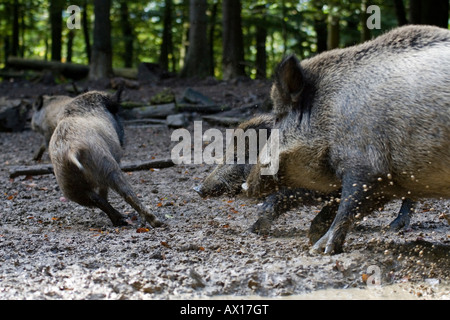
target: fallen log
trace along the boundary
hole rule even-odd
[[[49,70],[60,74],[67,78],[76,80],[80,80],[87,77],[89,73],[89,66],[87,65],[72,63],[66,63],[55,61],[48,61],[36,59],[27,59],[19,57],[9,57],[7,62],[8,68],[19,70]],[[114,68],[113,72],[117,77],[121,77],[131,79],[137,79],[137,69],[123,68]]]
[[[175,165],[171,159],[153,159],[155,160],[132,162],[124,162],[120,165],[122,170],[126,172],[147,170],[159,168],[166,168],[171,167]],[[39,165],[23,166],[14,166],[9,169],[9,178],[13,179],[19,176],[31,176],[51,174],[53,173],[53,168],[52,164],[37,164]]]

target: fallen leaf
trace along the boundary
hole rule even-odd
[[[169,244],[167,242],[163,241],[161,241],[160,244],[168,248],[170,248]]]
[[[233,200],[228,200],[227,203],[233,203],[235,201]]]
[[[162,205],[161,201],[160,203],[157,204],[157,207],[161,207]]]
[[[229,228],[229,224],[226,224],[222,227],[225,228]]]
[[[138,233],[144,233],[149,231],[149,229],[144,227],[140,227],[142,228],[139,228],[135,231]]]
[[[197,249],[200,251],[205,251],[205,248],[201,246]]]
[[[367,281],[369,277],[369,275],[364,273],[362,275],[362,281],[365,283],[367,283]]]

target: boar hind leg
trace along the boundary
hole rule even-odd
[[[125,219],[121,214],[120,212],[119,212],[111,206],[105,198],[98,194],[94,192],[89,192],[88,196],[93,205],[97,207],[106,213],[114,226],[123,226],[128,225],[128,224]]]
[[[47,148],[45,144],[43,144],[39,147],[38,151],[37,149],[33,155],[33,160],[36,161],[40,161],[44,153]]]
[[[409,227],[411,215],[412,215],[415,209],[415,202],[408,198],[406,198],[403,202],[399,213],[397,217],[390,223],[389,228],[393,230],[407,229]]]
[[[145,206],[141,202],[133,191],[131,186],[120,171],[116,171],[110,175],[110,179],[109,183],[112,189],[113,189],[129,204],[138,212],[142,220],[141,222],[145,223],[146,220],[152,227],[158,227],[163,224],[158,220],[156,216],[149,212]]]

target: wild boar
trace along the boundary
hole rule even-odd
[[[123,130],[121,124],[115,116],[119,107],[117,103],[104,93],[93,91],[78,96],[65,105],[49,143],[49,155],[54,168],[56,179],[62,191],[67,198],[83,206],[99,208],[107,214],[114,226],[127,225],[126,221],[122,215],[108,203],[107,197],[109,187],[115,191],[140,214],[142,224],[146,221],[153,227],[161,226],[161,222],[144,206],[133,191],[119,165],[122,154],[122,145]]]
[[[247,179],[247,195],[254,196],[270,193],[280,185],[295,188],[304,188],[326,193],[342,191],[337,214],[328,230],[312,247],[316,251],[330,254],[342,252],[346,236],[357,216],[367,214],[393,199],[450,198],[450,72],[450,30],[428,26],[404,26],[391,31],[373,40],[349,48],[332,50],[299,62],[293,55],[284,59],[277,68],[271,94],[277,119],[276,127],[280,130],[279,172],[275,176],[260,175],[261,163],[254,165]]]
[[[265,235],[269,233],[272,223],[282,214],[293,208],[303,205],[316,205],[325,204],[323,211],[319,213],[315,221],[317,225],[310,233],[310,240],[315,242],[318,234],[331,225],[330,215],[337,212],[337,206],[327,204],[329,200],[340,197],[339,193],[327,194],[320,193],[310,190],[300,188],[292,189],[280,186],[279,190],[267,196],[258,211],[259,218],[251,227],[252,232]],[[236,158],[232,164],[227,164],[224,157],[223,161],[205,179],[202,184],[194,187],[194,189],[202,198],[219,196],[226,194],[233,196],[242,193],[242,184],[246,179],[250,172],[252,165],[248,161],[243,164],[237,164]],[[256,129],[254,130],[267,129],[270,136],[270,131],[275,125],[275,115],[271,114],[262,114],[240,124],[238,129],[242,129],[245,133],[248,129]],[[392,229],[398,229],[405,227],[409,224],[409,217],[413,203],[408,202],[406,206],[403,206],[398,216],[391,224]],[[234,154],[236,156],[238,144],[233,142]],[[245,145],[246,158],[248,159],[249,146]],[[259,141],[253,142],[259,145]]]
[[[59,95],[52,96],[46,95],[40,95],[33,105],[33,114],[31,122],[31,126],[32,130],[40,134],[44,137],[44,141],[40,147],[35,153],[32,160],[39,161],[43,154],[48,148],[49,142],[56,127],[65,110],[65,106],[72,102],[74,98],[69,96]],[[112,114],[116,121],[117,125],[121,125],[118,115],[120,104],[120,98],[123,91],[123,86],[120,86],[112,98],[112,100],[116,102],[110,106],[108,111]],[[122,146],[123,144],[123,129],[120,128],[120,140]]]
[[[33,105],[33,114],[31,122],[31,126],[32,130],[40,134],[44,137],[44,141],[33,157],[33,160],[39,161],[43,154],[48,148],[49,141],[57,125],[64,110],[64,106],[74,99],[68,96],[52,96],[44,95],[39,97]]]

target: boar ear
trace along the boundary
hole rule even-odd
[[[39,95],[37,99],[33,104],[33,108],[35,111],[39,111],[42,108],[43,104],[43,95]]]
[[[303,72],[301,68],[298,59],[294,55],[290,55],[283,60],[278,66],[275,73],[275,82],[278,89],[283,98],[287,101],[292,102],[298,102],[299,98],[304,86],[304,79]]]
[[[120,104],[121,100],[121,96],[124,89],[124,85],[122,84],[121,83],[118,87],[116,92],[112,98],[113,101]]]
[[[106,98],[104,102],[107,110],[112,114],[117,114],[120,110],[120,103],[119,103],[115,101],[110,98]]]

